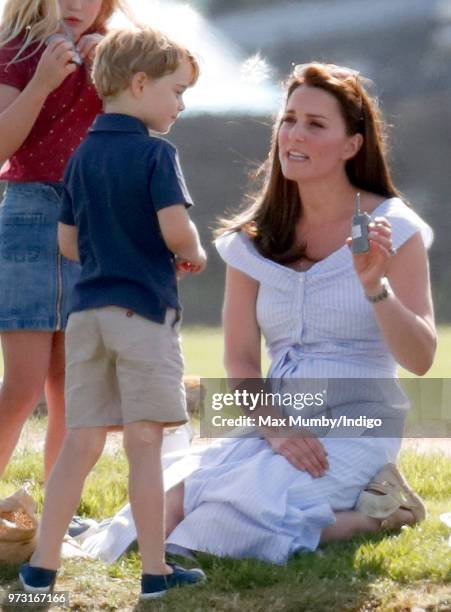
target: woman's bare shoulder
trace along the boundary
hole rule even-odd
[[[361,209],[371,215],[379,206],[385,202],[388,198],[379,194],[368,192],[362,192],[361,199]]]

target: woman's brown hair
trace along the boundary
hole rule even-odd
[[[345,122],[348,136],[358,133],[363,135],[363,143],[356,155],[346,162],[345,170],[351,184],[358,189],[378,194],[386,198],[400,195],[392,181],[386,157],[386,142],[384,126],[376,103],[367,92],[358,73],[347,68],[314,62],[306,65],[296,66],[286,85],[284,108],[292,93],[301,85],[322,89],[333,95],[338,103]],[[231,231],[245,231],[252,239],[259,252],[266,257],[283,264],[293,263],[305,255],[306,245],[296,244],[296,227],[302,215],[302,206],[297,183],[287,179],[283,176],[279,158],[278,137],[281,121],[280,116],[274,126],[269,156],[257,174],[264,176],[262,189],[255,195],[250,197],[252,203],[230,220],[222,219],[215,236]]]

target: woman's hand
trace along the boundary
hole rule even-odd
[[[102,35],[97,33],[87,34],[81,37],[77,43],[76,48],[81,57],[89,63],[93,61],[95,53],[96,46],[102,41],[103,37]]]
[[[37,66],[35,73],[31,81],[33,85],[47,96],[53,91],[59,87],[68,76],[77,70],[77,65],[73,63],[73,45],[69,42],[60,37],[49,43],[42,55]]]
[[[369,238],[370,248],[368,252],[353,254],[353,261],[356,272],[365,291],[369,295],[373,295],[379,293],[382,287],[381,280],[387,273],[389,263],[394,254],[392,247],[391,225],[387,219],[383,217],[377,217],[374,221],[369,224]],[[352,239],[348,238],[346,243],[351,247]]]
[[[329,466],[327,458],[327,454],[321,442],[316,438],[309,435],[302,436],[298,431],[291,437],[265,437],[274,452],[282,455],[297,469],[308,472],[313,477],[322,477]]]

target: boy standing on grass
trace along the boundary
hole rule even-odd
[[[129,492],[142,560],[142,598],[158,597],[174,586],[196,583],[206,579],[201,569],[187,570],[164,561],[164,498],[160,460],[163,428],[187,422],[179,330],[180,311],[175,268],[196,273],[203,271],[207,260],[196,229],[185,210],[191,203],[174,147],[163,139],[149,136],[148,129],[165,134],[184,108],[182,93],[198,79],[198,64],[189,51],[151,29],[113,31],[99,46],[93,68],[94,83],[104,103],[104,114],[97,117],[87,137],[71,158],[65,174],[64,202],[59,224],[59,242],[62,254],[71,259],[80,259],[82,272],[71,299],[71,311],[66,338],[66,416],[68,432],[62,451],[48,483],[37,548],[29,563],[22,566],[19,579],[29,592],[48,592],[53,588],[60,560],[61,545],[69,523],[80,501],[84,480],[102,453],[108,428],[123,425],[125,449],[130,467]]]

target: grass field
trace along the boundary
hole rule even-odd
[[[205,378],[215,378],[224,376],[224,371],[222,363],[223,343],[221,327],[190,327],[183,330],[183,342],[187,373],[201,376]],[[432,378],[451,378],[451,326],[438,326],[438,344],[435,362],[426,376]],[[265,371],[269,363],[264,350],[263,351]],[[400,376],[412,376],[410,373],[400,370]]]
[[[356,538],[349,542],[326,546],[313,553],[298,554],[285,568],[251,560],[222,560],[202,554],[198,560],[208,575],[210,581],[204,586],[168,594],[163,602],[136,606],[139,589],[138,582],[140,574],[139,555],[131,551],[114,565],[106,566],[98,562],[81,560],[63,562],[63,573],[58,582],[57,589],[71,591],[71,610],[87,611],[108,610],[150,610],[182,612],[239,611],[252,612],[281,611],[286,612],[407,611],[412,610],[451,611],[451,551],[447,543],[449,529],[437,519],[440,513],[451,511],[451,458],[442,452],[418,453],[408,449],[401,453],[400,465],[413,487],[426,500],[429,514],[425,522],[413,528],[405,528],[398,534],[381,534]],[[101,518],[111,515],[124,504],[127,498],[127,467],[122,451],[104,454],[87,481],[79,511],[83,515]],[[187,372],[208,377],[222,376],[222,339],[219,329],[189,328],[184,330],[184,344]],[[32,491],[40,510],[43,496],[42,455],[33,449],[26,449],[16,453],[0,484],[0,498],[10,494],[26,480],[32,481]],[[439,348],[436,363],[428,376],[445,377],[451,373],[451,328],[441,328]],[[0,566],[0,590],[7,592],[18,588],[16,567]],[[42,431],[42,423],[35,426],[38,431]],[[4,604],[2,609],[16,609]]]
[[[168,594],[163,603],[135,606],[139,592],[140,567],[138,553],[130,552],[114,565],[108,566],[98,562],[82,560],[64,561],[63,574],[58,581],[58,590],[71,592],[71,610],[89,611],[100,610],[150,610],[182,612],[238,611],[255,612],[279,611],[290,612],[331,612],[389,610],[405,611],[412,610],[450,611],[451,607],[451,552],[447,544],[448,530],[438,519],[439,514],[451,509],[451,460],[439,452],[421,456],[412,451],[403,451],[400,462],[401,467],[412,485],[427,501],[429,516],[425,522],[413,528],[406,528],[398,534],[382,534],[356,538],[348,542],[326,546],[314,553],[298,554],[285,568],[251,560],[222,560],[203,554],[198,558],[209,578],[208,585]],[[127,499],[126,479],[127,467],[122,453],[104,455],[88,479],[79,511],[85,515],[99,518],[112,515]],[[37,452],[24,452],[12,462],[0,487],[0,497],[11,493],[27,479],[33,481],[33,493],[40,507],[42,503],[42,460]],[[17,568],[2,566],[0,570],[0,588],[8,592],[17,590]]]
[[[205,378],[218,378],[224,376],[224,370],[222,362],[223,346],[222,331],[220,327],[209,327],[194,326],[183,328],[183,346],[186,364],[186,374],[198,375]],[[451,326],[439,326],[438,331],[439,340],[435,362],[427,376],[433,378],[451,378]],[[262,346],[263,364],[265,372],[269,363],[264,349]],[[3,359],[0,352],[0,376],[3,376]],[[401,370],[400,376],[412,376]]]

